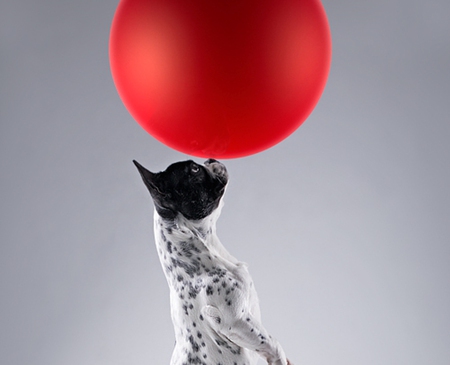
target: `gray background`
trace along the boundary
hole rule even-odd
[[[231,179],[218,229],[222,241],[236,257],[248,262],[261,298],[264,324],[279,339],[294,364],[365,364],[449,365],[450,359],[450,166],[449,161],[450,47],[450,1],[381,1],[325,0],[334,46],[333,65],[325,93],[312,115],[297,132],[278,146],[252,157],[226,161]],[[152,234],[152,205],[131,160],[136,159],[155,172],[188,157],[165,147],[144,132],[131,118],[118,97],[109,71],[108,48],[109,27],[118,1],[4,0],[0,6],[0,235],[0,364],[11,365],[169,364],[174,339],[169,315],[168,290],[155,252]]]

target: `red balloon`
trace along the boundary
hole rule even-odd
[[[320,0],[121,0],[113,19],[110,36],[110,62],[113,78],[121,98],[130,113],[147,132],[166,145],[184,153],[200,157],[237,158],[260,152],[280,142],[296,130],[311,113],[323,92],[329,72],[331,59],[331,37],[327,18]]]

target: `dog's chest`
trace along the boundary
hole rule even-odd
[[[216,239],[209,226],[196,227],[196,231],[169,224],[155,217],[155,236],[158,253],[170,290],[171,314],[176,336],[176,345],[171,364],[176,365],[186,363],[210,364],[216,361],[224,365],[229,364],[249,364],[253,355],[224,338],[220,338],[210,327],[201,312],[203,307],[208,304],[213,304],[225,311],[229,310],[238,311],[243,304],[252,307],[254,312],[259,312],[257,297],[254,291],[252,282],[245,265],[228,261],[206,245],[215,243],[208,241]]]

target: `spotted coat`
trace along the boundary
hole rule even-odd
[[[259,354],[271,365],[287,365],[287,360],[279,343],[269,335],[261,323],[258,299],[254,286],[246,265],[230,255],[220,242],[216,233],[216,221],[221,211],[221,205],[211,215],[198,221],[191,221],[180,215],[174,220],[163,219],[155,210],[154,226],[155,238],[158,253],[170,290],[171,314],[176,338],[176,342],[170,365],[255,365]]]

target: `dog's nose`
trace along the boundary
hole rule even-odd
[[[216,160],[211,158],[209,159],[206,161],[205,160],[205,165],[208,165],[212,163],[219,162]]]
[[[205,161],[205,166],[211,173],[215,175],[226,184],[228,180],[228,174],[226,168],[223,164],[218,161],[214,159],[207,159],[209,160]]]

